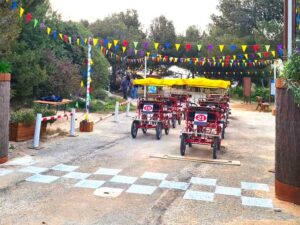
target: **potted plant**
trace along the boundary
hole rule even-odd
[[[34,134],[35,126],[35,122],[34,124],[35,118],[34,111],[32,110],[20,110],[15,112],[11,113],[10,117],[9,132],[9,140],[12,141],[16,141],[16,142],[29,140],[33,138]]]
[[[287,62],[284,67],[283,74],[282,72],[281,79],[285,80],[284,81],[284,85],[283,88],[286,88],[291,91],[294,97],[294,100],[297,105],[300,106],[300,52],[296,52],[291,56]]]
[[[14,141],[18,142],[33,139],[35,130],[35,123],[36,113],[40,113],[45,117],[51,116],[55,115],[55,112],[51,110],[39,108],[34,108],[36,109],[22,110],[21,110],[11,113],[10,119],[10,123],[9,127],[10,129],[10,133],[9,137],[10,141]],[[47,134],[46,133],[47,125],[48,123],[52,123],[55,121],[49,121],[45,122],[42,122],[41,127],[41,135]]]

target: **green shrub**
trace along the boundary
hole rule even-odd
[[[48,109],[44,106],[37,104],[36,105],[35,104],[33,108],[34,112],[34,115],[39,114],[37,113],[42,114],[43,117],[55,116],[56,115],[56,111],[49,109]],[[47,123],[53,123],[57,120],[50,120],[52,121],[47,121]]]
[[[96,100],[91,100],[90,105],[90,112],[99,112],[103,110],[103,105],[100,101]]]
[[[235,97],[242,98],[243,96],[243,87],[241,86],[236,86],[236,87],[232,89],[232,93]]]
[[[4,60],[0,60],[0,73],[10,73],[11,71],[11,64],[8,62]]]
[[[12,113],[11,112],[10,119],[10,123],[18,123],[31,124],[35,121],[35,117],[34,110],[30,109],[31,110],[19,110]]]
[[[107,97],[107,93],[102,89],[100,88],[95,90],[94,89],[93,94],[94,98],[102,100],[105,100]]]
[[[300,81],[300,52],[293,54],[286,63],[285,62],[284,69],[282,75],[283,78],[289,79],[293,81]]]
[[[251,96],[252,100],[254,100],[255,101],[257,96],[259,96],[263,97],[264,101],[268,101],[270,97],[270,88],[260,87],[256,87],[254,90],[254,92],[252,92],[252,98]]]

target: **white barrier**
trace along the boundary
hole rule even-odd
[[[117,100],[115,108],[114,121],[115,122],[119,122],[119,114],[118,116],[119,112],[119,103]]]
[[[76,113],[75,109],[72,109],[72,112],[69,114],[60,115],[47,117],[42,117],[42,114],[37,114],[36,121],[34,137],[33,144],[32,148],[37,149],[35,148],[39,148],[39,144],[41,127],[41,123],[43,122],[50,121],[58,119],[65,117],[71,116],[70,132],[70,136],[73,137],[75,137],[75,123]]]

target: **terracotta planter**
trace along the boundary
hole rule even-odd
[[[9,124],[9,141],[21,142],[33,139],[35,130],[35,122],[31,124],[16,123],[18,124]],[[47,124],[48,123],[42,123],[41,128],[41,136],[45,135],[46,134]]]
[[[282,89],[287,88],[286,80],[283,78],[277,78],[276,81],[276,88]]]
[[[80,124],[80,132],[93,132],[93,128],[94,124],[93,122],[81,121]]]

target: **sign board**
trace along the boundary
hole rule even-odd
[[[271,80],[271,95],[274,96],[276,95],[275,80]]]
[[[157,87],[153,86],[149,86],[148,91],[148,93],[152,94],[156,94],[157,92]]]
[[[153,107],[154,109],[153,105],[147,104],[146,103],[143,107],[143,112],[146,113],[152,113],[153,111]]]
[[[208,114],[205,112],[196,112],[195,114],[194,123],[195,125],[200,126],[206,126],[207,124],[208,118]]]

